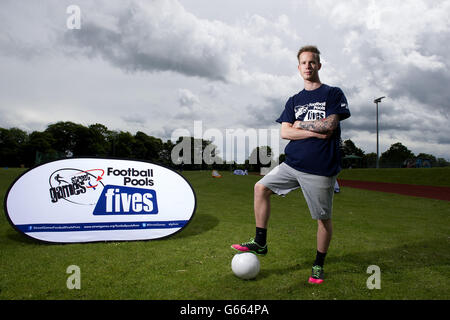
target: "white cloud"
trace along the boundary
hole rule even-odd
[[[70,29],[65,33],[63,42],[68,46],[68,50],[78,50],[90,56],[99,55],[114,65],[128,71],[173,71],[189,76],[196,76],[214,80],[237,83],[245,82],[255,72],[260,79],[262,74],[266,73],[265,78],[274,77],[273,73],[267,73],[270,67],[261,67],[261,62],[265,61],[268,66],[273,65],[285,64],[287,60],[295,61],[295,52],[290,51],[284,44],[284,40],[297,41],[300,37],[293,31],[289,32],[289,18],[285,15],[280,15],[276,21],[272,22],[265,18],[257,15],[252,15],[236,25],[231,25],[215,20],[200,19],[185,10],[178,2],[173,0],[167,1],[158,0],[153,2],[143,1],[135,1],[112,12],[105,12],[101,14],[91,14],[84,19],[81,30],[74,32]]]
[[[198,104],[200,101],[198,97],[189,90],[187,89],[179,89],[178,91],[179,95],[179,99],[178,100],[181,106],[184,106],[191,107],[195,104]]]
[[[381,140],[389,143],[395,140],[404,142],[412,150],[428,149],[432,144],[441,155],[449,153],[436,146],[445,141],[445,136],[450,136],[450,129],[447,124],[449,118],[450,102],[450,95],[447,89],[450,83],[449,64],[450,53],[445,49],[450,31],[450,21],[448,17],[450,1],[436,1],[414,0],[398,2],[381,0],[368,2],[356,1],[313,1],[309,2],[323,18],[327,19],[334,30],[339,33],[343,43],[343,52],[350,57],[348,64],[336,65],[336,72],[343,74],[342,83],[349,99],[352,116],[343,126],[350,131],[344,133],[354,136],[355,141],[369,141],[363,135],[373,136],[375,129],[375,106],[371,101],[378,96],[388,96],[380,105]]]
[[[81,30],[68,30],[65,26],[67,15],[65,9],[72,1],[46,0],[38,4],[34,1],[2,1],[0,5],[0,65],[2,72],[0,100],[0,126],[43,130],[48,123],[69,120],[84,124],[103,123],[114,130],[141,131],[167,138],[173,129],[182,127],[190,129],[194,120],[202,120],[206,128],[261,128],[274,126],[287,98],[302,89],[302,81],[296,69],[296,52],[302,44],[317,44],[322,52],[321,78],[325,83],[342,87],[349,101],[352,117],[343,123],[343,134],[373,151],[375,127],[375,106],[372,99],[382,95],[388,96],[380,106],[383,144],[400,138],[413,152],[433,148],[450,159],[450,130],[447,125],[450,107],[450,79],[448,43],[450,39],[450,1],[409,0],[401,2],[385,1],[333,1],[329,0],[298,2],[249,1],[218,5],[208,1],[93,1],[77,0],[82,12]]]
[[[144,127],[147,121],[145,115],[134,112],[126,114],[122,116],[121,115],[121,119],[125,121],[126,123],[137,126]]]

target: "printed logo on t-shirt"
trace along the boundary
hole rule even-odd
[[[305,121],[314,121],[316,120],[325,118],[325,111],[309,110],[304,119],[302,120]]]
[[[320,119],[325,118],[326,114],[325,109],[326,102],[314,102],[316,103],[311,103],[304,105],[295,106],[294,109],[295,113],[295,117],[297,120],[308,121],[314,121]]]

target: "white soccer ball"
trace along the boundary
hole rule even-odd
[[[239,253],[234,256],[231,263],[231,267],[234,274],[238,277],[242,279],[251,279],[255,278],[258,274],[260,270],[260,262],[258,258],[255,254],[247,252],[248,253]]]

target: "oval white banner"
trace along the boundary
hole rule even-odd
[[[194,190],[186,179],[175,171],[162,166],[142,161],[93,158],[71,158],[47,163],[26,171],[11,186],[5,198],[5,209],[8,219],[15,229],[35,239],[48,242],[67,243],[158,239],[172,235],[184,228],[192,218],[196,208],[196,198]]]

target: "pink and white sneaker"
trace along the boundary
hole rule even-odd
[[[324,280],[324,274],[323,267],[322,267],[318,265],[314,265],[312,268],[312,273],[310,277],[309,278],[308,282],[312,284],[321,284]]]
[[[249,240],[251,241],[244,243],[231,245],[231,248],[238,251],[243,252],[250,252],[259,255],[266,255],[268,251],[267,247],[267,243],[265,246],[261,246],[252,239]]]

